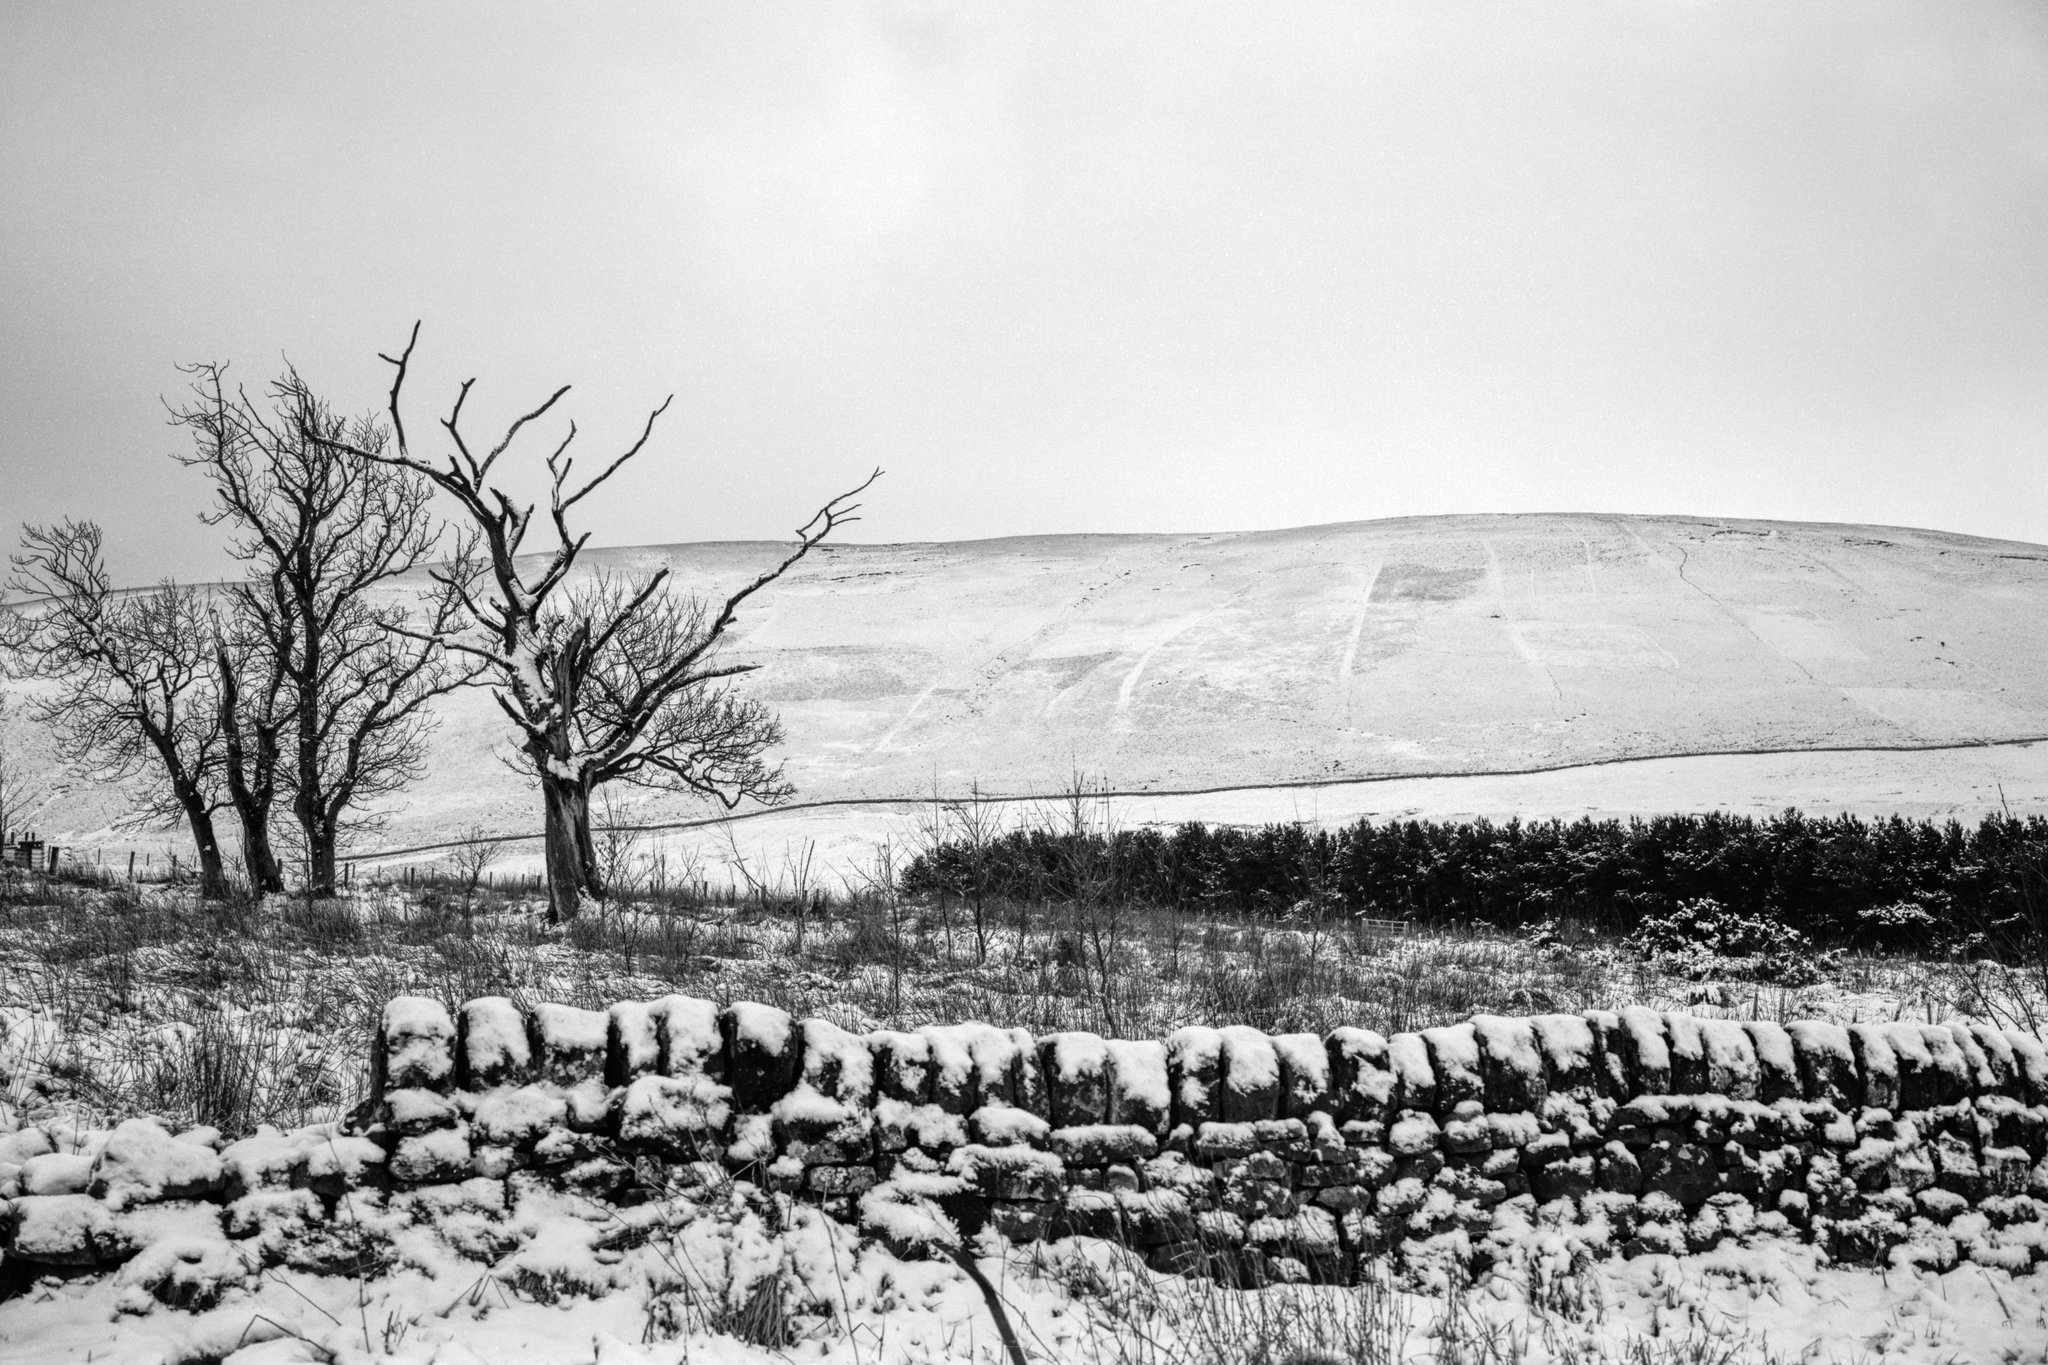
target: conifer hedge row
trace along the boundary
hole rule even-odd
[[[1727,908],[1783,923],[1822,943],[1881,948],[1971,947],[1997,952],[2040,935],[2048,883],[2048,818],[1993,815],[1975,826],[1901,818],[1811,817],[1790,809],[1767,819],[1717,813],[1614,820],[1462,822],[1364,820],[1332,831],[1289,822],[1253,828],[1186,823],[1170,831],[1147,827],[1104,832],[1021,827],[989,840],[946,842],[912,860],[903,880],[908,893],[1015,900],[1091,900],[1258,915],[1332,911],[1379,918],[1515,927],[1556,917],[1621,934],[1685,901],[1708,898]]]

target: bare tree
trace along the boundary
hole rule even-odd
[[[288,719],[289,702],[285,694],[285,675],[263,639],[241,612],[230,612],[226,619],[216,612],[212,624],[220,726],[223,743],[223,781],[242,832],[244,867],[252,887],[260,894],[284,891],[283,865],[273,846],[271,823],[280,777],[281,738]]]
[[[216,897],[226,890],[225,872],[213,816],[226,803],[218,790],[224,749],[207,611],[194,590],[167,581],[151,591],[116,593],[105,568],[100,528],[90,522],[67,521],[55,526],[28,526],[7,587],[31,599],[0,613],[0,648],[10,676],[52,681],[56,689],[31,703],[34,717],[64,735],[73,769],[92,781],[142,782],[146,815],[185,820],[195,842],[202,894]]]
[[[611,792],[603,792],[599,799],[599,820],[593,834],[599,877],[609,893],[631,895],[637,888],[643,870],[648,839],[646,832],[627,824]]]
[[[945,809],[950,828],[950,842],[959,859],[956,890],[971,912],[978,965],[986,962],[991,928],[986,908],[996,874],[996,848],[1003,835],[1003,808],[981,791],[979,782],[975,779],[966,798],[947,801]]]
[[[282,889],[281,868],[268,843],[269,806],[280,783],[288,790],[307,864],[310,895],[333,895],[340,838],[365,807],[418,779],[431,700],[469,681],[469,673],[448,667],[438,638],[456,624],[458,575],[445,575],[417,634],[398,631],[408,620],[390,581],[426,563],[441,549],[442,527],[431,512],[432,485],[403,467],[344,454],[344,448],[375,455],[388,439],[376,419],[340,417],[291,367],[268,386],[266,407],[227,383],[224,364],[186,366],[193,380],[191,401],[171,410],[173,423],[190,429],[195,448],[176,457],[212,481],[216,504],[205,520],[232,528],[231,553],[249,567],[245,578],[224,588],[232,619],[217,635],[229,785],[244,827],[251,873],[266,889]]]
[[[6,845],[25,828],[26,822],[34,819],[48,798],[47,788],[20,758],[20,752],[8,727],[6,697],[0,697],[0,846]],[[4,623],[0,623],[0,638],[4,638]]]
[[[401,414],[401,393],[419,330],[417,323],[402,354],[382,356],[396,371],[388,402],[396,449],[325,434],[322,443],[429,478],[458,502],[478,533],[483,564],[474,578],[461,566],[439,572],[439,582],[463,603],[468,627],[459,633],[424,633],[481,664],[542,789],[551,918],[563,919],[606,894],[589,818],[592,790],[608,780],[625,780],[710,795],[730,809],[746,797],[779,800],[789,789],[759,757],[777,735],[766,713],[721,691],[718,684],[754,666],[720,662],[718,649],[744,601],[786,572],[857,511],[854,499],[881,471],[824,505],[797,533],[797,543],[779,562],[713,607],[674,594],[666,567],[633,580],[604,580],[580,592],[566,581],[591,533],[571,531],[569,513],[645,447],[670,398],[649,413],[638,439],[587,479],[573,479],[575,424],[545,459],[550,478],[547,512],[557,543],[544,560],[518,559],[537,510],[490,482],[492,470],[524,428],[549,413],[568,391],[566,384],[514,422],[480,459],[461,427],[462,410],[475,380],[464,381],[442,427],[451,446],[441,464],[413,454]]]
[[[502,857],[503,845],[500,838],[491,834],[482,824],[471,824],[463,829],[459,837],[460,841],[449,856],[448,862],[463,893],[463,910],[466,922],[470,916],[474,897],[489,871]]]

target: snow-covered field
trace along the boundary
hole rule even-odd
[[[1457,1294],[1371,1285],[1355,1289],[1288,1287],[1242,1292],[1155,1275],[1111,1243],[1076,1238],[1029,1251],[983,1243],[977,1257],[1030,1361],[1147,1365],[1375,1365],[1379,1362],[1592,1362],[1736,1365],[1749,1362],[1996,1362],[2023,1365],[2048,1359],[2048,1278],[1966,1266],[1945,1272],[1830,1268],[1808,1248],[1767,1242],[1697,1257],[1646,1256],[1565,1270],[1507,1273]],[[407,1269],[370,1280],[275,1273],[206,1313],[124,1312],[116,1283],[47,1283],[0,1308],[0,1359],[115,1365],[299,1365],[757,1365],[790,1360],[859,1364],[1007,1360],[988,1304],[964,1272],[949,1261],[902,1262],[814,1217],[779,1239],[745,1228],[691,1246],[687,1264],[670,1251],[606,1258],[589,1250],[604,1224],[565,1206],[532,1215],[549,1221],[550,1273],[604,1288],[543,1303],[464,1260],[422,1249]],[[706,1329],[705,1320],[752,1301],[762,1280],[784,1286],[793,1308],[776,1346]],[[697,1303],[673,1311],[678,1282],[697,1286]]]

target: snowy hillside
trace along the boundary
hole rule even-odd
[[[1972,810],[2040,795],[2048,778],[2040,747],[1891,759],[1860,752],[2018,741],[2048,735],[2048,547],[1890,528],[1605,515],[1418,517],[1247,534],[1041,537],[940,544],[828,547],[770,591],[742,621],[731,656],[763,665],[746,684],[778,708],[787,730],[787,767],[804,801],[918,797],[933,789],[1052,792],[1077,768],[1119,790],[1162,792],[1404,776],[1510,773],[1627,759],[1836,749],[1839,758],[1687,759],[1656,781],[1587,773],[1551,796],[1531,779],[1476,778],[1444,800],[1369,788],[1324,788],[1315,810],[1661,809],[1708,805],[1850,804],[1872,809]],[[520,779],[488,756],[504,741],[503,719],[480,693],[447,705],[429,777],[388,827],[386,847],[425,842],[475,821],[511,832],[535,823]],[[587,570],[673,565],[678,581],[709,592],[735,583],[779,550],[771,544],[704,544],[590,552]],[[1161,818],[1273,818],[1305,811],[1298,793],[1272,800],[1220,797],[1159,802]],[[79,798],[54,813],[49,824],[86,832],[106,817],[104,797]],[[678,801],[636,802],[636,819],[676,819],[704,813]]]

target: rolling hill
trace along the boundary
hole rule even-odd
[[[805,802],[904,800],[978,784],[1004,795],[1055,792],[1076,770],[1124,793],[1237,792],[1138,802],[1139,818],[1301,813],[1300,787],[1318,786],[1317,813],[1438,808],[1500,813],[1785,804],[1960,811],[2048,794],[2048,761],[2026,742],[2048,734],[2048,547],[1894,528],[1641,516],[1548,514],[1409,518],[1240,534],[1042,536],[956,543],[825,547],[743,615],[731,657],[762,665],[745,683],[782,715],[788,771]],[[427,780],[395,809],[381,840],[388,848],[428,842],[476,821],[512,833],[536,824],[519,778],[489,757],[505,741],[501,716],[475,693],[445,705]],[[589,552],[585,572],[671,565],[679,581],[710,593],[741,580],[779,550],[772,544],[700,544]],[[704,809],[664,797],[624,803],[633,820],[689,820]],[[76,797],[50,821],[83,832],[101,821]],[[1679,775],[1631,793],[1627,766]],[[1292,783],[1280,806],[1242,791]],[[1511,775],[1621,763],[1614,773]],[[1956,757],[1944,747],[2010,746]]]

